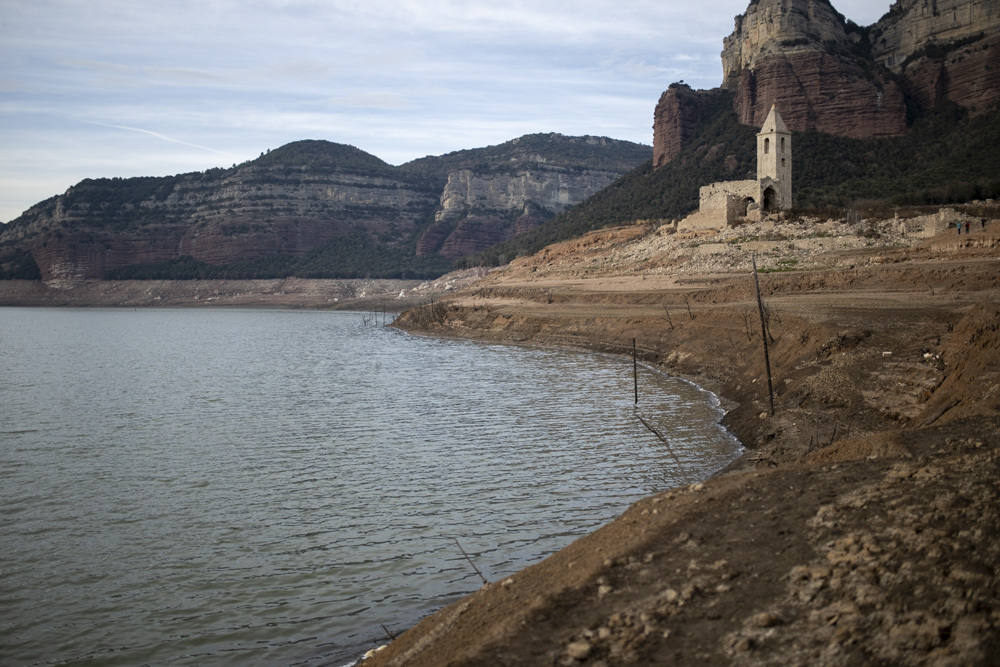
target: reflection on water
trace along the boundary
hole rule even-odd
[[[642,414],[667,436],[676,459],[633,415],[631,364],[612,357],[424,338],[362,325],[361,315],[347,313],[217,310],[146,310],[142,311],[3,309],[0,317],[0,524],[4,537],[0,546],[0,664],[97,660],[102,663],[273,664],[345,662],[385,636],[380,623],[396,632],[481,583],[455,546],[456,537],[488,578],[501,578],[549,554],[619,514],[636,498],[706,476],[734,458],[737,443],[717,425],[720,414],[715,398],[691,385],[642,369]]]

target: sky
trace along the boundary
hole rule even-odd
[[[0,0],[0,221],[10,221],[26,209],[88,177],[158,176],[231,166],[298,139],[323,139],[355,146],[393,164],[462,149],[494,145],[535,131],[604,136],[652,144],[652,113],[660,94],[671,82],[684,81],[698,90],[721,85],[721,44],[750,0],[557,0],[156,0]],[[890,0],[832,0],[836,9],[859,25],[872,25],[888,8]]]

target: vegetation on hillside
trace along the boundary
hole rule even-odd
[[[626,171],[648,159],[652,151],[651,146],[601,137],[567,137],[558,133],[526,135],[504,143],[483,148],[456,151],[445,155],[420,158],[399,166],[402,171],[433,175],[443,181],[449,172],[459,169],[470,169],[482,172],[493,172],[503,170],[522,169],[526,166],[538,164],[537,156],[559,155],[558,165],[564,168],[599,169]]]
[[[846,207],[869,201],[876,201],[898,205],[913,204],[947,204],[1000,196],[1000,151],[995,150],[1000,143],[1000,112],[970,118],[957,109],[945,109],[919,119],[906,136],[889,139],[867,140],[846,139],[818,133],[796,134],[793,138],[793,171],[796,205],[801,208],[832,206]]]
[[[276,167],[282,168],[292,166],[298,169],[311,169],[327,171],[345,171],[373,175],[391,174],[395,169],[377,157],[353,146],[322,140],[300,140],[285,145],[279,148],[262,153],[259,158],[243,165],[266,169]]]
[[[947,204],[1000,196],[1000,111],[971,118],[957,108],[945,108],[918,119],[907,136],[867,140],[842,138],[816,132],[793,134],[793,174],[795,206],[801,211],[855,208],[868,205]],[[644,220],[675,220],[697,209],[699,187],[716,181],[755,178],[755,129],[738,124],[729,96],[722,96],[703,116],[695,137],[675,160],[656,170],[649,161],[584,202],[568,210],[529,233],[460,261],[463,266],[500,264],[521,255],[530,254],[551,243],[579,236],[587,231]]]
[[[0,244],[0,279],[23,280],[37,280],[41,279],[40,271],[30,252],[10,244]]]

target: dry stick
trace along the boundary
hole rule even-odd
[[[638,392],[637,369],[636,344],[636,340],[634,337],[632,340],[633,372],[634,386],[634,391],[635,405],[639,404],[638,403]]]
[[[666,304],[662,304],[668,323],[671,329],[675,328],[674,327],[671,316],[670,315],[669,310]]]
[[[476,566],[469,556],[462,547],[456,537],[454,540],[459,549],[465,558],[473,569],[479,576],[483,582],[484,585],[490,583]]]
[[[762,338],[768,383],[769,399],[769,412],[772,417],[774,414],[774,400],[772,378],[767,339],[767,334],[763,303],[761,298],[759,282],[754,252],[752,256],[753,273],[755,284],[756,295],[760,316],[762,332]]]
[[[380,624],[381,627],[387,636],[390,640],[390,641],[394,641],[397,637],[389,631],[384,624]]]
[[[685,295],[685,301],[689,315],[690,320],[693,320],[694,318],[689,301],[689,299],[687,295]]]
[[[660,439],[667,448],[668,451],[680,467],[681,463],[679,459],[670,447],[668,440],[656,429],[643,418],[637,411],[636,415],[639,420],[646,428]]]

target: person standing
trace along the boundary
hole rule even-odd
[[[967,220],[965,223],[965,230],[967,236],[970,232],[970,224]]]

